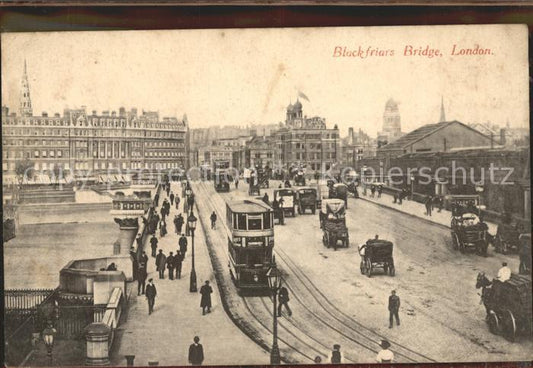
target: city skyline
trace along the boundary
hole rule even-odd
[[[343,133],[353,126],[360,127],[375,137],[382,127],[385,104],[390,97],[399,103],[403,131],[409,131],[425,124],[438,122],[442,98],[448,119],[469,123],[490,123],[504,125],[508,120],[512,127],[528,127],[527,95],[527,55],[522,48],[514,48],[511,37],[493,27],[483,26],[473,33],[461,34],[450,28],[451,35],[466,43],[480,37],[486,42],[497,39],[498,51],[489,59],[461,58],[461,63],[455,63],[452,57],[413,59],[397,56],[387,59],[336,59],[332,57],[333,45],[348,43],[355,38],[397,50],[407,40],[444,46],[444,41],[439,32],[443,27],[422,30],[414,27],[391,41],[389,27],[360,28],[296,29],[162,31],[152,32],[134,31],[27,34],[2,34],[3,61],[3,105],[7,105],[11,112],[17,111],[24,60],[27,64],[34,114],[62,112],[66,108],[87,107],[87,111],[118,110],[121,106],[160,112],[161,116],[188,116],[191,129],[217,125],[273,124],[284,121],[286,105],[295,102],[301,90],[311,101],[300,98],[306,115],[325,117],[328,128],[336,124]],[[503,74],[508,79],[509,88],[498,88]],[[273,40],[280,37],[285,41],[274,45]],[[23,53],[11,52],[23,48]],[[82,58],[71,57],[81,53]]]

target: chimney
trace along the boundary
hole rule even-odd
[[[48,116],[47,112],[42,111],[44,112],[42,112],[42,117],[48,117]]]
[[[104,116],[109,116],[109,111],[105,110],[107,111],[103,111],[102,114]]]
[[[350,127],[348,133],[348,144],[352,144],[352,146],[355,142],[354,141],[354,131],[353,127]]]
[[[112,111],[111,115],[114,117],[116,116],[116,111]]]
[[[126,113],[125,109],[124,107],[120,107],[119,110],[119,116],[121,117],[125,117]]]
[[[93,116],[96,116],[97,115],[97,111],[95,110],[93,110],[92,113]]]
[[[59,113],[55,113],[54,116],[55,117],[60,117],[60,114]]]
[[[500,144],[504,146],[506,145],[506,129],[504,128],[503,127],[500,131]]]

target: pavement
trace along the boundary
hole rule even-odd
[[[432,223],[444,226],[450,228],[451,212],[443,208],[439,213],[438,208],[434,208],[430,217],[426,213],[426,209],[424,204],[410,200],[403,200],[402,204],[394,203],[393,200],[393,195],[383,193],[379,199],[376,192],[374,198],[370,197],[370,190],[366,196],[361,193],[359,198],[406,214],[420,218]],[[489,222],[486,222],[489,228],[490,234],[495,234],[497,229],[497,224]]]
[[[188,237],[188,248],[182,269],[182,279],[168,280],[168,269],[163,280],[159,279],[155,267],[155,259],[149,256],[148,269],[148,278],[153,278],[157,291],[154,312],[148,316],[148,305],[145,297],[134,292],[130,301],[127,321],[119,328],[123,330],[117,346],[112,349],[111,366],[126,366],[125,355],[135,355],[135,365],[147,366],[149,362],[156,361],[161,365],[188,366],[188,349],[195,336],[199,336],[204,349],[204,365],[266,364],[269,360],[268,354],[252,341],[234,325],[223,309],[206,244],[202,226],[198,223],[195,235],[195,267],[198,283],[198,291],[205,280],[209,280],[213,289],[211,313],[203,315],[200,306],[200,294],[189,292],[189,282],[192,254],[192,238]],[[178,247],[178,236],[174,232],[173,218],[179,212],[172,205],[167,223],[169,233],[163,238],[158,237],[159,247],[168,256],[170,250],[175,254]],[[171,183],[171,190],[181,195],[182,191],[179,183]],[[166,197],[165,192],[161,192],[160,205]],[[180,204],[180,213],[183,208],[183,198]],[[209,219],[198,219],[205,222]],[[147,249],[147,255],[152,252]]]

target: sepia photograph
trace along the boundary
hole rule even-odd
[[[4,337],[5,366],[141,366],[254,365],[515,362],[533,360],[531,259],[530,124],[528,26],[521,24],[464,25],[21,32],[1,32]]]

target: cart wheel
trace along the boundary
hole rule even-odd
[[[454,232],[451,233],[452,243],[453,249],[456,250],[458,249],[458,243],[457,234]]]
[[[494,311],[491,310],[489,314],[488,319],[489,330],[492,334],[496,335],[500,335],[501,333],[501,328],[500,321],[497,315]]]
[[[503,315],[502,318],[502,331],[504,336],[508,341],[513,342],[515,341],[516,335],[516,322],[515,318],[513,314],[510,310],[506,310]]]

